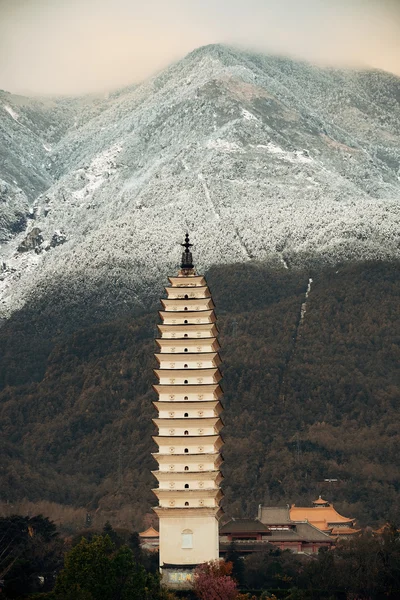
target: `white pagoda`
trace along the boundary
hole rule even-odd
[[[218,334],[213,301],[204,276],[197,275],[192,263],[191,245],[187,233],[180,271],[177,276],[169,278],[170,286],[166,288],[167,298],[161,300],[162,308],[159,314],[163,324],[159,325],[158,351],[155,355],[160,368],[154,370],[159,382],[154,388],[159,398],[154,404],[159,418],[153,419],[159,434],[153,438],[158,447],[158,452],[153,455],[158,464],[158,470],[152,472],[158,481],[158,487],[153,490],[159,501],[159,506],[154,509],[159,517],[160,549],[160,566],[163,576],[163,582],[170,587],[189,587],[194,568],[199,564],[219,558],[219,546],[218,523],[221,513],[220,504],[222,496],[220,485],[222,477],[220,470],[222,459],[220,452],[223,442],[220,434],[223,424],[220,416],[222,409],[220,401],[222,393],[219,383],[221,379]]]

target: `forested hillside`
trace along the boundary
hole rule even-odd
[[[364,524],[373,524],[391,519],[400,522],[398,457],[400,452],[399,411],[400,389],[400,284],[397,263],[367,263],[309,272],[271,269],[256,263],[212,268],[207,274],[217,308],[223,359],[225,422],[224,474],[225,510],[232,515],[254,515],[258,504],[310,503],[320,492],[335,504],[340,511]],[[113,321],[97,323],[89,305],[81,308],[87,316],[87,328],[80,322],[73,326],[67,309],[63,315],[51,314],[52,297],[43,306],[45,322],[29,304],[2,327],[0,378],[2,469],[1,501],[15,502],[24,498],[37,502],[44,499],[83,507],[113,516],[127,507],[134,526],[141,527],[143,516],[156,501],[150,489],[156,484],[150,472],[156,466],[151,457],[153,425],[152,393],[157,306],[148,305],[148,313],[121,317]],[[324,483],[324,479],[337,479],[338,483]]]

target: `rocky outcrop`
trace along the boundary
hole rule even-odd
[[[40,227],[34,227],[27,235],[18,247],[18,252],[27,252],[33,250],[38,250],[43,241],[43,238]]]
[[[55,248],[57,246],[64,244],[67,240],[66,236],[62,231],[58,230],[56,231],[55,231],[52,237],[50,242],[50,246],[51,248]]]

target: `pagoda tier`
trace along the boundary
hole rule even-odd
[[[219,506],[211,507],[203,507],[191,508],[174,507],[173,515],[175,523],[184,523],[204,522],[204,519],[208,517],[212,517],[218,521],[224,513]],[[170,507],[166,508],[160,506],[152,508],[160,519],[160,554],[161,552],[161,518],[171,520],[171,512]],[[186,564],[201,564],[199,563],[165,563],[167,566],[174,565],[181,569]],[[218,554],[219,552],[219,539],[217,536],[217,542]],[[206,530],[206,535],[211,530],[208,526]],[[168,586],[168,580],[164,579],[164,583]]]
[[[152,490],[159,500],[159,505],[164,508],[172,508],[177,507],[182,508],[189,505],[186,503],[191,501],[195,503],[197,507],[218,507],[223,494],[219,488],[200,489],[198,486],[196,489],[165,489],[157,488]],[[191,483],[195,483],[193,479]]]
[[[222,391],[219,383],[221,379],[218,334],[214,305],[205,278],[196,274],[193,268],[188,237],[182,259],[182,268],[177,277],[169,277],[170,286],[166,288],[166,298],[161,301],[162,309],[158,312],[162,323],[158,325],[159,337],[156,341],[160,350],[155,355],[158,365],[154,372],[159,383],[153,387],[159,398],[153,403],[159,415],[153,421],[159,432],[153,439],[159,450],[152,455],[158,464],[158,470],[153,472],[159,486],[153,490],[160,504],[154,509],[160,517],[160,565],[194,565],[219,558],[218,537],[218,520],[221,513],[219,506],[222,498],[220,465],[223,461],[220,452],[223,442],[220,433],[223,425],[220,415],[222,411],[221,399]]]
[[[223,409],[221,403],[215,399],[207,402],[206,408],[203,402],[191,402],[190,407],[186,409],[184,406],[180,406],[175,402],[153,402],[153,404],[158,411],[160,418],[164,419],[167,418],[176,418],[178,419],[190,417],[192,418],[203,417],[207,418],[220,415]]]
[[[203,324],[214,323],[216,319],[215,315],[213,310],[201,310],[197,311],[189,310],[187,312],[159,311],[159,314],[164,323],[168,325],[196,324]]]
[[[219,470],[217,469],[213,471],[197,471],[193,470],[199,483],[199,487],[209,488],[213,488],[218,487],[219,483],[221,482],[223,477]],[[153,475],[156,477],[160,484],[160,488],[165,488],[164,483],[169,484],[165,487],[169,487],[171,476],[169,471],[152,471]],[[174,478],[176,482],[186,482],[186,472],[174,472]],[[183,489],[184,485],[180,488]],[[178,485],[176,489],[179,489]]]
[[[158,325],[157,326],[162,338],[171,339],[184,339],[188,338],[192,339],[215,338],[218,334],[218,329],[214,323],[203,323],[199,324],[195,323],[184,323],[180,325],[178,324],[174,325],[172,324]]]
[[[182,436],[176,436],[172,435],[168,436],[153,436],[153,439],[158,446],[159,450],[159,453],[166,453],[170,455],[179,454],[199,454],[218,451],[222,447],[223,443],[222,438],[218,435],[195,435]]]
[[[191,274],[189,279],[183,279],[180,274],[177,276],[168,277],[169,282],[173,288],[192,287],[207,287],[206,281],[204,276]]]
[[[188,385],[180,385],[176,383],[175,384],[161,385],[153,385],[153,389],[159,394],[159,400],[162,401],[188,402],[195,401],[204,401],[202,402],[212,401],[221,398],[223,394],[219,384]]]
[[[205,353],[193,352],[189,357],[187,353],[179,354],[169,354],[165,353],[159,354],[155,354],[156,359],[162,369],[184,369],[188,368],[189,369],[210,368],[217,367],[221,364],[221,360],[217,352],[211,353]]]
[[[167,298],[170,299],[174,299],[187,300],[196,299],[211,298],[210,292],[207,286],[189,286],[186,284],[187,287],[183,287],[175,286],[166,288]],[[184,306],[183,302],[181,310],[184,310]]]
[[[166,368],[164,369],[160,369],[154,370],[155,375],[157,376],[161,385],[183,385],[210,384],[217,383],[223,378],[218,368],[210,369],[199,368],[193,369],[172,369]]]
[[[216,308],[215,307],[211,297],[208,298],[187,299],[185,303],[187,310],[191,312],[196,311],[202,311],[212,309]],[[161,303],[165,311],[168,312],[181,311],[182,307],[179,299],[161,299]]]
[[[206,339],[202,339],[160,339],[156,340],[161,353],[172,354],[185,354],[210,353],[217,352],[220,348],[217,338],[210,338]]]
[[[184,436],[195,435],[195,431],[200,435],[211,435],[220,432],[223,426],[223,424],[220,418],[216,417],[207,418],[202,416],[190,417],[189,416],[185,418],[172,417],[153,419],[153,423],[158,427],[160,436]]]
[[[166,470],[174,472],[189,471],[212,471],[219,468],[223,461],[220,452],[218,451],[211,453],[198,453],[178,455],[174,455],[172,460],[170,454],[156,453],[152,454],[153,458],[157,461],[160,467],[160,471],[164,471]]]

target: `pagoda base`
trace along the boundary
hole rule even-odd
[[[161,568],[161,585],[172,590],[190,590],[193,588],[194,572],[198,565],[182,565],[164,564]]]
[[[160,567],[163,573],[166,565],[178,565],[192,573],[193,565],[202,564],[219,558],[219,534],[218,519],[219,507],[201,509],[168,509],[157,507],[155,511],[159,517],[159,536]],[[183,576],[174,576],[180,583]],[[171,579],[168,574],[167,580]]]

